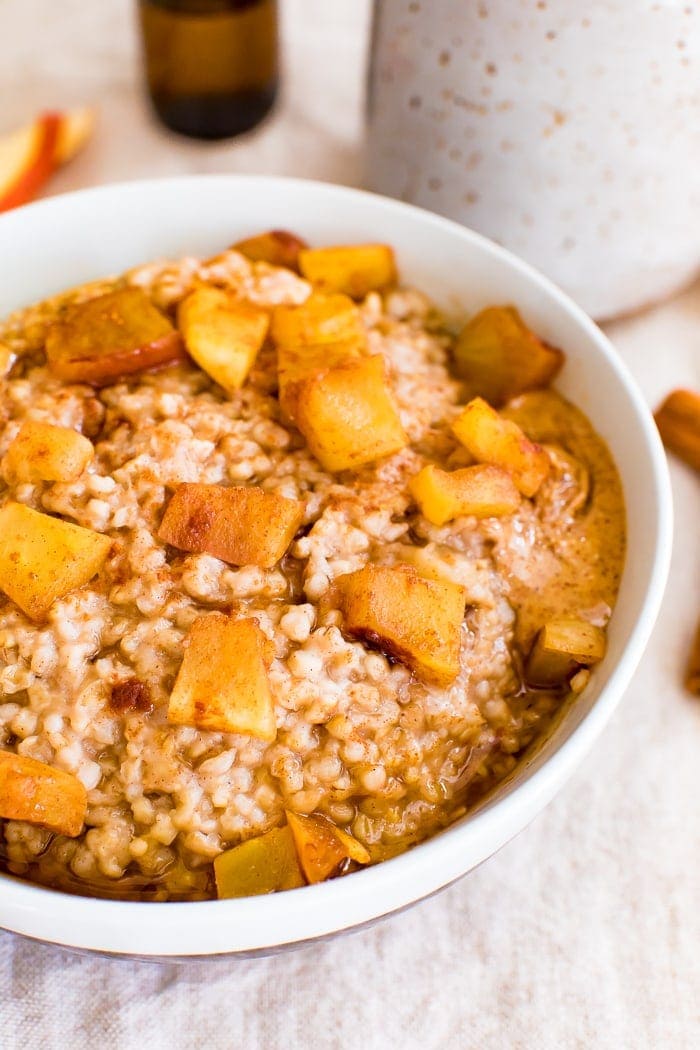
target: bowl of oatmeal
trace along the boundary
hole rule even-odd
[[[454,881],[499,848],[547,803],[594,741],[624,690],[648,638],[663,590],[669,553],[670,501],[665,465],[650,417],[632,381],[601,332],[551,284],[504,251],[455,224],[399,203],[348,189],[292,180],[225,176],[136,183],[65,195],[0,219],[0,367],[3,373],[0,442],[0,926],[55,943],[122,954],[169,957],[273,951],[372,922]]]

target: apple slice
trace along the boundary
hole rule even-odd
[[[276,266],[285,267],[298,272],[299,252],[309,247],[306,242],[294,234],[284,230],[273,230],[238,241],[232,247],[252,261],[261,261]]]
[[[351,860],[361,864],[368,864],[372,858],[365,847],[346,831],[337,827],[328,819],[321,815],[309,816],[286,810],[288,824],[291,829],[302,870],[308,882],[312,884],[323,881],[339,873],[346,861]]]
[[[167,716],[170,724],[190,726],[213,732],[246,734],[268,742],[274,741],[277,733],[273,695],[270,688],[268,673],[273,653],[269,643],[255,618],[235,619],[218,611],[197,618],[191,627],[184,650],[184,655],[169,701]]]
[[[55,159],[58,166],[62,166],[71,160],[84,147],[94,131],[96,120],[96,110],[91,107],[82,107],[60,113],[60,122],[55,152]]]
[[[153,370],[186,358],[181,337],[168,318],[158,310],[141,288],[128,285],[83,302],[71,304],[48,329],[45,346],[47,364],[52,373],[66,382],[91,384],[97,387],[108,385],[142,371]]]
[[[56,113],[46,113],[29,125],[0,139],[0,213],[30,201],[56,168],[56,150],[62,117]]]
[[[218,899],[248,897],[298,888],[305,885],[291,829],[286,826],[273,829],[262,835],[248,840],[220,854],[213,862]]]
[[[70,160],[84,145],[92,133],[95,120],[94,110],[86,107],[64,112],[48,112],[41,115],[31,123],[7,135],[0,138],[0,213],[30,201],[57,168]]]
[[[83,829],[87,806],[87,795],[85,787],[76,776],[29,757],[0,749],[0,818],[30,823],[68,837],[78,837]]]

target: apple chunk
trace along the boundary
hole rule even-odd
[[[356,343],[361,350],[366,347],[367,339],[358,307],[348,296],[340,294],[327,294],[314,292],[300,305],[279,305],[272,311],[271,336],[277,347],[294,347],[343,342]]]
[[[516,309],[508,306],[496,306],[483,309],[465,325],[458,337],[454,352],[455,371],[467,382],[471,396],[479,395],[494,405],[500,405],[523,392],[548,385],[563,366],[564,356],[561,351],[544,343],[527,327]]]
[[[550,460],[548,454],[541,446],[529,440],[519,426],[512,421],[503,418],[482,398],[478,397],[470,401],[452,425],[453,433],[478,462],[492,464],[508,471],[520,492],[527,497],[534,496],[550,472]]]
[[[6,345],[0,341],[0,378],[3,378],[7,376],[11,370],[16,360],[16,356],[12,350]]]
[[[434,465],[427,465],[409,482],[409,489],[424,516],[433,524],[441,525],[461,515],[471,515],[480,518],[512,514],[519,507],[521,496],[510,475],[499,467],[488,465],[477,465],[447,473]]]
[[[110,538],[83,527],[71,524],[16,503],[7,503],[0,511],[0,589],[19,606],[31,620],[42,621],[55,600],[84,585],[100,570],[106,559],[111,545]]]
[[[335,875],[346,861],[353,860],[361,864],[369,863],[371,858],[364,846],[348,833],[338,828],[329,820],[322,816],[309,816],[297,814],[287,811],[287,820],[291,829],[302,869],[307,881],[311,884],[321,882]]]
[[[299,252],[308,247],[305,241],[294,234],[283,230],[272,230],[240,241],[233,245],[233,248],[253,261],[261,261],[276,266],[285,267],[298,272]]]
[[[21,426],[17,435],[10,445],[2,462],[2,472],[8,483],[50,481],[69,482],[78,479],[94,456],[94,448],[90,440],[73,429],[28,419]]]
[[[256,565],[262,568],[272,568],[285,553],[303,519],[305,506],[302,502],[286,498],[254,486],[225,487],[216,485],[183,482],[175,491],[169,503],[158,532],[158,538],[179,549],[199,553],[206,552],[234,565]]]
[[[561,685],[581,666],[588,667],[603,660],[606,650],[606,635],[603,629],[578,618],[562,618],[546,623],[538,633],[526,663],[525,678],[531,685],[544,687]]]
[[[360,244],[301,250],[299,256],[300,272],[316,287],[325,291],[344,293],[356,299],[363,299],[370,291],[380,291],[396,283],[397,274],[393,248],[384,244]]]
[[[205,372],[228,393],[232,394],[241,388],[265,339],[269,326],[269,315],[267,311],[237,298],[234,294],[217,288],[200,287],[187,296],[179,306],[178,321],[188,353]]]
[[[234,619],[222,613],[215,612],[195,619],[188,636],[183,660],[169,701],[168,720],[173,724],[193,726],[205,730],[246,734],[268,741],[275,740],[276,728],[273,702],[268,682],[269,642],[254,619]]]
[[[214,860],[214,869],[218,899],[238,898],[265,894],[298,888],[306,884],[300,866],[291,829],[286,827],[276,828],[262,835],[244,842],[221,854]]]
[[[51,372],[65,381],[100,386],[107,385],[134,373],[158,368],[184,358],[181,337],[165,315],[160,312],[140,288],[124,287],[87,301],[69,306],[62,318],[52,325],[47,333],[46,348],[47,361]]]
[[[69,837],[77,837],[83,828],[87,806],[87,796],[85,788],[79,779],[73,775],[31,758],[0,750],[0,818],[27,822]]]
[[[464,588],[448,581],[422,578],[413,568],[404,565],[389,567],[370,564],[358,571],[338,577],[335,584],[341,611],[344,615],[345,629],[350,636],[361,639],[403,662],[420,677],[439,686],[447,687],[459,673],[461,632],[466,600]]]
[[[354,469],[399,451],[407,445],[408,441],[386,381],[383,356],[378,355],[345,362],[318,373],[300,383],[296,397],[296,422],[310,449],[325,469],[332,472]]]
[[[364,356],[361,347],[354,339],[334,342],[294,347],[280,346],[278,350],[278,381],[280,406],[285,414],[290,420],[295,421],[297,413],[299,395],[304,381],[325,370]]]
[[[330,295],[313,292],[303,304],[295,306],[278,306],[273,313],[271,334],[278,350],[278,380],[280,405],[286,416],[292,421],[296,420],[299,393],[302,382],[321,371],[366,355],[367,339],[358,308],[349,297],[340,294]]]

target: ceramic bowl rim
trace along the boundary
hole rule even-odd
[[[409,906],[466,874],[522,830],[553,796],[582,759],[616,707],[642,655],[658,613],[669,568],[672,530],[672,504],[666,459],[651,416],[637,386],[607,339],[591,319],[550,281],[514,255],[459,224],[417,207],[364,191],[311,180],[259,175],[187,175],[120,182],[48,198],[0,217],[0,237],[14,225],[21,229],[25,213],[50,222],[52,212],[89,197],[98,207],[123,194],[147,194],[185,187],[195,194],[222,180],[238,191],[301,192],[366,206],[380,207],[409,224],[419,218],[518,272],[545,296],[557,301],[620,379],[645,439],[640,455],[647,483],[653,485],[656,510],[654,556],[648,567],[645,596],[624,651],[591,710],[547,762],[509,794],[402,855],[344,878],[284,894],[238,900],[158,903],[120,901],[72,896],[1,874],[0,926],[30,937],[78,948],[126,956],[172,958],[273,952],[361,926]],[[480,843],[475,860],[464,862],[468,840]]]

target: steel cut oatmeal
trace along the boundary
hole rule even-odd
[[[22,310],[0,326],[0,473],[0,865],[15,875],[76,893],[155,900],[236,896],[285,889],[343,874],[399,853],[452,822],[510,772],[571,694],[580,693],[600,658],[624,560],[624,505],[612,457],[583,415],[549,387],[564,357],[533,334],[513,307],[487,307],[456,335],[421,292],[398,286],[392,250],[383,244],[309,250],[296,237],[278,232],[249,239],[214,259],[153,263]]]

